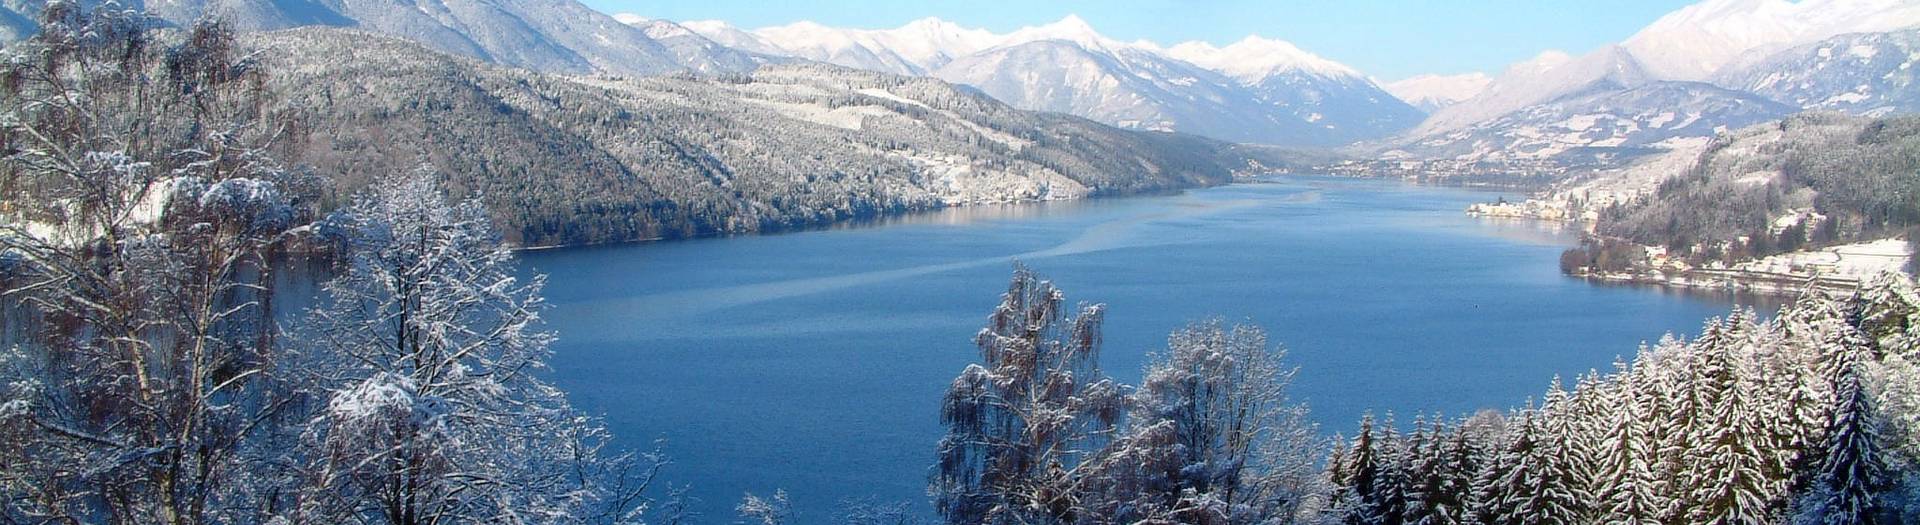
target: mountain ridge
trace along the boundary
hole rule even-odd
[[[1150,41],[1125,42],[1102,35],[1082,18],[1070,15],[1054,22],[1000,33],[962,27],[938,18],[924,18],[895,29],[844,29],[803,22],[748,31],[717,21],[687,25],[714,40],[785,49],[788,55],[864,69],[934,77],[975,86],[1023,108],[1076,114],[1123,127],[1187,131],[1233,141],[1328,146],[1387,135],[1417,124],[1423,113],[1403,102],[1351,67],[1320,57],[1281,40],[1252,36],[1222,47],[1195,41],[1164,47]],[[1020,63],[1018,68],[990,67],[1008,61]]]

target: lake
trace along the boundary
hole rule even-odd
[[[1057,283],[1073,301],[1108,305],[1102,363],[1107,374],[1136,383],[1146,354],[1163,347],[1166,334],[1190,322],[1214,317],[1264,326],[1300,369],[1293,391],[1329,433],[1351,430],[1362,413],[1395,411],[1404,425],[1417,413],[1467,414],[1477,409],[1517,407],[1544,390],[1551,378],[1601,369],[1665,333],[1692,334],[1706,318],[1726,313],[1736,299],[1647,288],[1598,286],[1558,274],[1557,257],[1577,236],[1548,223],[1467,217],[1462,208],[1498,194],[1382,181],[1288,177],[1171,195],[951,209],[852,227],[787,234],[527,252],[524,267],[548,274],[549,326],[561,336],[551,363],[555,380],[583,410],[604,416],[625,447],[648,448],[660,439],[675,462],[663,476],[688,487],[707,523],[727,521],[743,492],[789,491],[804,522],[825,522],[846,498],[908,501],[929,510],[923,490],[938,437],[938,404],[947,385],[977,355],[971,341],[1002,293],[1016,259]]]

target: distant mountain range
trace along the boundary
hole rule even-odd
[[[1579,163],[1631,157],[1668,138],[1709,135],[1807,110],[1831,110],[1874,115],[1920,111],[1920,86],[1915,85],[1916,40],[1920,35],[1920,4],[1898,0],[1711,0],[1672,12],[1623,42],[1576,57],[1552,51],[1510,67],[1470,98],[1439,107],[1417,127],[1396,138],[1376,142],[1365,150],[1395,158],[1434,158],[1477,161],[1544,158]]]
[[[1071,113],[1127,128],[1192,132],[1238,142],[1332,145],[1385,136],[1413,126],[1424,117],[1419,110],[1392,96],[1360,72],[1278,40],[1250,37],[1221,48],[1197,41],[1165,47],[1149,42],[1122,42],[1102,35],[1078,17],[1070,16],[1054,23],[998,34],[933,18],[918,20],[896,29],[876,30],[835,28],[807,22],[748,31],[717,21],[688,22],[680,25],[717,42],[770,55],[795,57],[878,71],[929,76],[974,86],[1017,107]]]
[[[1920,6],[1910,0],[1708,0],[1670,13],[1620,43],[1577,55],[1550,50],[1497,74],[1424,75],[1382,85],[1359,71],[1278,40],[1253,36],[1223,47],[1197,41],[1165,46],[1145,41],[1125,42],[1105,36],[1076,16],[1000,34],[929,17],[891,29],[848,29],[807,22],[749,30],[718,21],[671,21],[601,13],[572,0],[133,0],[129,7],[147,9],[163,20],[180,25],[206,14],[221,14],[244,30],[265,30],[311,25],[343,26],[406,38],[446,52],[539,72],[643,77],[682,73],[712,76],[744,74],[769,65],[818,62],[898,75],[931,77],[975,88],[1017,108],[1068,113],[1122,128],[1193,133],[1233,142],[1325,147],[1347,145],[1346,153],[1394,158],[1467,160],[1543,159],[1581,162],[1630,157],[1675,136],[1701,136],[1810,109],[1881,115],[1920,110],[1920,89],[1914,82]],[[29,35],[44,0],[0,0],[0,41]]]

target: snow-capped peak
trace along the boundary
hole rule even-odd
[[[869,41],[884,47],[925,69],[932,69],[954,58],[998,45],[1002,37],[984,29],[970,29],[936,17],[927,17],[910,22],[896,29],[866,32]]]
[[[1703,80],[1747,55],[1761,55],[1847,33],[1888,31],[1920,26],[1920,2],[1904,0],[1707,0],[1677,10],[1662,17],[1622,43],[1656,78],[1676,80]]]
[[[638,14],[627,12],[613,14],[612,17],[618,22],[629,25],[639,25],[647,22],[651,19]]]
[[[1303,50],[1287,41],[1265,38],[1258,35],[1250,35],[1239,41],[1224,47],[1216,47],[1203,41],[1192,41],[1179,44],[1165,51],[1168,56],[1227,74],[1243,81],[1255,82],[1279,72],[1298,71],[1311,73],[1326,77],[1362,76],[1350,67]]]
[[[1001,45],[1014,45],[1031,42],[1052,40],[1067,41],[1092,49],[1117,49],[1129,46],[1125,43],[1105,37],[1099,33],[1083,19],[1076,15],[1070,14],[1055,22],[1038,26],[1024,27],[1009,34],[1001,39]]]

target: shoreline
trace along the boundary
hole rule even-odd
[[[1243,178],[1236,176],[1216,184],[1198,184],[1113,193],[1093,192],[1070,198],[1042,198],[995,201],[958,201],[941,206],[912,208],[886,211],[845,219],[813,222],[753,231],[715,231],[683,236],[659,235],[645,238],[575,243],[528,246],[510,245],[509,250],[515,254],[559,250],[733,238],[770,236],[882,225],[914,216],[935,214],[959,209],[1001,206],[1026,206],[1125,198],[1178,194],[1191,190],[1253,182],[1267,174]]]
[[[1658,270],[1640,273],[1627,272],[1571,273],[1565,275],[1595,283],[1652,287],[1670,289],[1720,292],[1782,298],[1800,297],[1810,291],[1847,292],[1855,290],[1866,281],[1860,278],[1778,273],[1728,269],[1693,269],[1669,273]]]

